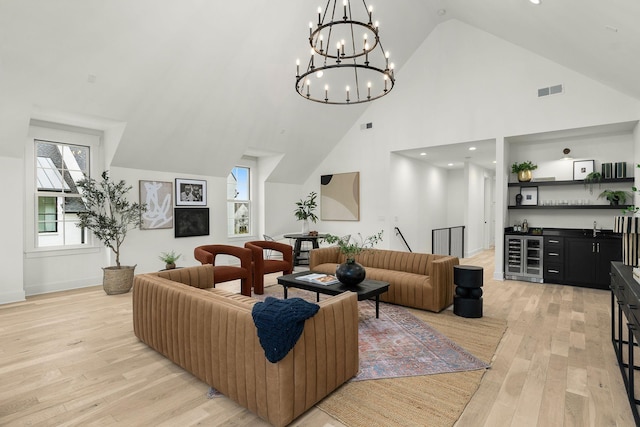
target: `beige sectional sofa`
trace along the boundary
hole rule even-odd
[[[349,292],[321,301],[318,313],[305,321],[303,333],[291,351],[277,363],[268,362],[260,343],[252,316],[252,307],[258,301],[252,298],[213,288],[213,265],[205,265],[134,276],[133,313],[134,332],[139,339],[206,383],[275,426],[283,426],[288,424],[342,384],[357,374],[359,366],[358,347],[358,311],[356,294]]]
[[[459,259],[453,256],[406,252],[380,249],[370,249],[362,252],[355,260],[365,267],[367,279],[380,280],[390,283],[389,291],[380,296],[381,301],[437,312],[442,310],[452,304],[455,290],[453,279],[453,266],[459,264]],[[327,274],[335,274],[337,266],[347,260],[336,245],[312,250],[310,254],[310,270]]]

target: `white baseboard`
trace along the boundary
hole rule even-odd
[[[0,293],[0,305],[5,304],[24,301],[26,297],[24,290],[19,291],[7,292]]]
[[[74,281],[55,282],[51,283],[30,285],[25,288],[25,292],[27,296],[70,290],[101,285],[103,280],[102,276],[98,276],[90,278]]]

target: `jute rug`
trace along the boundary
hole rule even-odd
[[[465,407],[477,389],[484,374],[484,370],[355,382],[348,382],[318,404],[319,408],[350,427],[430,426],[428,427],[453,426],[463,412]],[[448,311],[436,314],[412,309],[413,314],[425,321],[482,360],[490,362],[506,328],[506,321],[484,317],[480,319],[467,319],[459,317]]]
[[[453,426],[480,384],[484,370],[474,370],[465,372],[348,382],[317,404],[318,408],[350,427],[426,426],[430,427]],[[506,328],[506,321],[485,317],[478,319],[469,319],[456,316],[450,311],[434,313],[419,310],[407,309],[415,316],[428,323],[435,329],[483,361],[490,363],[492,358]],[[278,297],[277,291],[282,292],[282,287],[275,285],[268,293]]]

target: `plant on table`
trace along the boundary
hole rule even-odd
[[[171,269],[175,268],[175,262],[181,257],[181,253],[176,255],[174,250],[172,250],[168,252],[162,252],[160,256],[159,255],[159,259],[166,263],[166,267],[167,269]]]
[[[330,234],[326,235],[323,240],[330,244],[337,244],[340,250],[340,252],[344,254],[348,262],[355,262],[355,257],[365,250],[372,248],[379,242],[382,241],[383,231],[380,231],[379,233],[363,238],[359,232],[358,235],[358,239],[344,239],[338,236]]]
[[[374,247],[378,242],[382,241],[383,231],[381,231],[376,234],[363,238],[359,232],[357,239],[345,239],[335,235],[329,234],[322,239],[331,244],[336,244],[339,248],[340,252],[344,254],[346,258],[346,262],[338,266],[336,272],[336,276],[340,282],[350,285],[356,285],[365,279],[366,273],[365,268],[355,261],[355,257],[361,253]]]
[[[314,211],[317,209],[317,201],[316,203],[317,196],[317,192],[311,192],[306,199],[302,199],[296,202],[296,209],[294,210],[294,214],[297,219],[303,221],[303,234],[308,234],[309,230],[308,229],[309,224],[308,223],[309,220],[316,224],[318,218]]]

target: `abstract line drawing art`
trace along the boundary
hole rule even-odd
[[[142,220],[140,228],[148,230],[153,229],[164,229],[173,228],[173,187],[171,182],[149,181],[139,180],[140,196],[140,204],[146,204],[147,210],[142,215]]]

